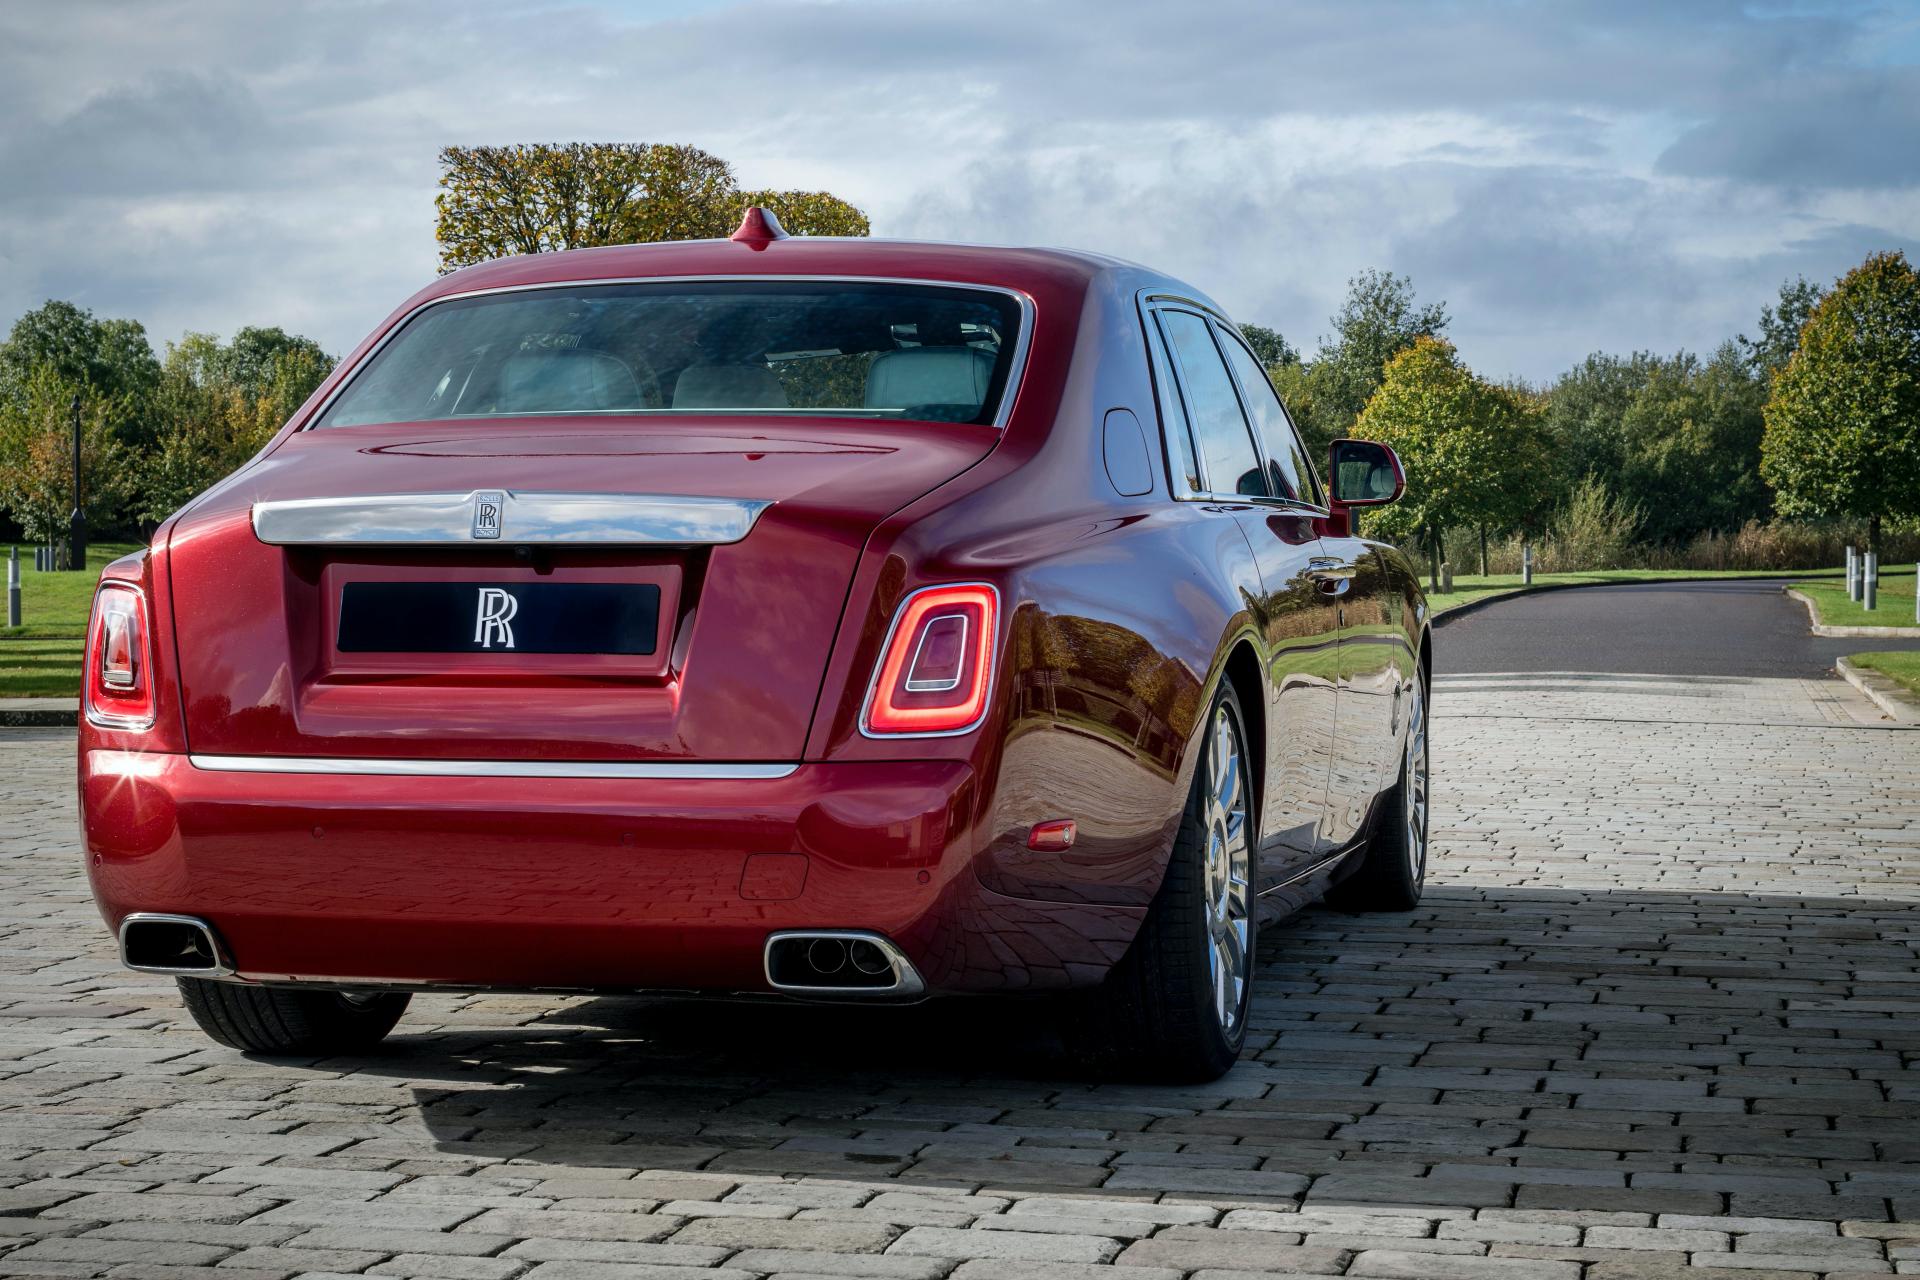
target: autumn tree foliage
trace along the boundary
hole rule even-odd
[[[1878,550],[1883,520],[1920,518],[1920,275],[1900,251],[1875,254],[1845,276],[1811,311],[1791,358],[1774,376],[1766,409],[1761,468],[1783,515],[1865,519],[1870,550]]]
[[[442,172],[436,206],[441,270],[446,271],[504,256],[608,245],[724,237],[735,228],[746,206],[757,204],[772,210],[791,234],[866,236],[870,223],[860,210],[825,191],[741,191],[726,160],[690,145],[633,143],[569,143],[444,148],[440,154]]]

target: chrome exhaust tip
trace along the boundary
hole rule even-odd
[[[230,957],[211,925],[196,917],[162,913],[131,913],[122,919],[117,935],[123,966],[140,972],[207,977],[227,977],[236,973]]]
[[[855,930],[794,930],[770,934],[764,948],[764,968],[768,984],[775,990],[797,994],[846,998],[909,997],[925,993],[925,984],[907,957],[892,941],[877,933]]]

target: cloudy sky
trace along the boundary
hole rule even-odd
[[[1920,4],[1717,0],[1332,0],[1313,4],[1160,0],[840,0],[836,2],[360,0],[297,4],[266,0],[8,0],[0,6],[0,326],[50,296],[142,320],[155,340],[276,323],[343,351],[434,271],[435,153],[443,144],[583,140],[690,142],[729,158],[744,186],[828,188],[866,209],[879,235],[1086,247],[1154,264],[1209,290],[1242,320],[1273,325],[1310,350],[1353,272],[1375,265],[1411,275],[1422,298],[1447,300],[1464,357],[1488,374],[1546,379],[1594,349],[1707,349],[1745,329],[1787,276],[1829,280],[1876,248],[1920,249]]]

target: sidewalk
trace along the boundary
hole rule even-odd
[[[42,697],[27,698],[0,698],[0,727],[49,727],[72,726],[77,724],[78,698]]]

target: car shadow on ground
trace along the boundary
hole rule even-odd
[[[1900,881],[1887,898],[1437,886],[1414,913],[1360,917],[1317,908],[1266,934],[1247,1055],[1223,1081],[1194,1087],[1103,1082],[1064,1046],[1052,1003],[988,998],[882,1008],[601,998],[542,1012],[540,1000],[491,996],[445,1013],[439,1030],[398,1036],[392,1056],[323,1065],[406,1079],[435,1151],[447,1156],[591,1168],[904,1180],[958,1185],[1196,1193],[1275,1199],[1339,1200],[1883,1219],[1893,1201],[1920,1211],[1920,1104],[1905,1066],[1920,1047],[1920,904],[1920,887]],[[501,1025],[475,1027],[484,1009]]]

